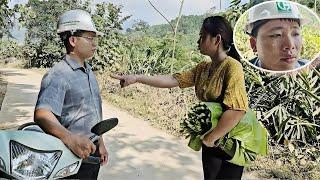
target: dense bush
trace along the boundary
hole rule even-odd
[[[95,22],[97,29],[106,35],[100,38],[99,45],[96,53],[92,60],[92,64],[95,70],[103,71],[108,67],[118,67],[116,63],[121,60],[123,43],[122,37],[120,34],[121,27],[124,21],[129,18],[129,16],[121,17],[121,6],[117,6],[105,3],[95,5],[95,11],[91,11],[90,1],[86,0],[69,0],[65,1],[57,0],[52,0],[45,3],[39,0],[31,0],[25,5],[20,5],[19,9],[20,9],[21,16],[19,20],[22,25],[28,29],[26,37],[24,52],[25,57],[29,62],[29,67],[51,67],[56,62],[60,61],[65,53],[64,47],[56,32],[57,20],[60,15],[67,10],[74,9],[83,9],[92,13],[93,21]]]
[[[18,59],[20,59],[22,56],[22,49],[21,45],[14,41],[8,40],[1,39],[3,40],[0,40],[0,59],[5,59],[9,58],[14,57]]]
[[[319,70],[315,69],[309,70],[305,70],[299,73],[287,75],[272,75],[257,71],[244,64],[245,66],[247,91],[248,90],[250,101],[250,106],[258,112],[259,118],[266,126],[272,138],[277,142],[283,143],[285,140],[289,140],[300,146],[311,145],[316,145],[319,143],[320,121],[320,113],[319,109],[320,105],[320,93],[319,89],[320,81],[320,75]]]
[[[1,0],[0,3],[0,40],[3,36],[8,35],[10,35],[9,28],[13,26],[12,16],[14,15],[14,9],[10,9],[8,6],[8,0]]]
[[[128,42],[126,46],[126,50],[123,57],[122,67],[124,67],[121,72],[125,73],[136,74],[167,74],[171,73],[169,67],[173,64],[174,69],[172,70],[175,72],[187,69],[194,66],[203,59],[199,52],[194,51],[187,48],[181,43],[179,41],[184,36],[178,36],[178,41],[175,53],[175,58],[172,58],[172,47],[173,41],[170,34],[169,34],[162,38],[156,38],[148,36],[136,37],[128,37]]]
[[[84,9],[89,5],[80,0],[66,0],[68,1],[54,0],[46,1],[45,3],[39,0],[29,0],[27,4],[19,6],[19,10],[20,14],[19,21],[23,27],[27,28],[27,32],[25,40],[25,48],[23,49],[25,58],[29,63],[27,64],[31,67],[51,67],[54,63],[61,60],[65,51],[63,45],[58,36],[56,32],[57,22],[58,16],[63,12],[69,9],[73,9],[77,8]]]
[[[123,58],[125,51],[125,47],[126,42],[124,36],[119,32],[122,30],[122,26],[123,22],[127,20],[131,16],[126,16],[122,17],[122,11],[121,13],[122,6],[117,6],[110,3],[106,4],[105,2],[101,4],[97,4],[95,13],[93,15],[93,21],[95,22],[97,29],[105,34],[104,36],[99,38],[99,46],[97,47],[97,51],[92,59],[92,63],[94,70],[98,70],[98,71],[102,72],[106,70],[116,71],[121,68],[120,64]]]

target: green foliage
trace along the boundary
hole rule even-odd
[[[18,9],[17,7],[11,8],[9,8],[8,4],[8,0],[0,0],[0,39],[4,37],[5,36],[12,38],[12,35],[10,31],[9,30],[14,26],[16,15],[16,11],[17,13]]]
[[[297,2],[308,7],[312,10],[318,14],[320,13],[320,4],[319,0],[295,0],[295,2]],[[317,5],[316,7],[315,9],[315,5]]]
[[[146,32],[147,30],[150,26],[147,22],[142,20],[140,20],[136,21],[133,25],[133,27],[132,25],[134,31],[141,31]]]
[[[19,44],[14,41],[6,40],[0,40],[0,59],[5,59],[13,57],[17,58],[21,58],[22,56],[22,47],[18,45]]]
[[[302,35],[303,39],[303,44],[302,53],[301,53],[303,58],[313,60],[318,53],[319,53],[320,47],[320,34],[319,27],[320,29],[320,24],[318,21],[318,26],[316,27],[307,27],[305,28],[303,27]]]
[[[205,17],[205,15],[192,15],[186,16],[182,15],[180,20],[179,23],[178,34],[188,35],[190,34],[194,34],[198,35],[202,24],[202,22]],[[149,27],[146,31],[145,35],[158,38],[165,37],[168,32],[173,34],[172,29],[169,24],[162,24],[160,25],[156,25]],[[178,19],[176,18],[169,22],[172,24],[176,24],[176,23]],[[137,31],[135,31],[130,32],[133,33]]]
[[[320,105],[320,92],[319,87],[320,79],[320,72],[316,69],[301,72],[296,74],[275,76],[254,70],[247,65],[246,66],[245,70],[246,74],[246,82],[249,95],[251,108],[255,109],[259,113],[260,119],[265,125],[269,131],[272,138],[278,142],[283,143],[285,139],[294,141],[298,145],[303,146],[307,144],[314,145],[318,143],[318,139],[320,127],[320,113],[319,109]]]
[[[124,55],[124,50],[125,40],[119,31],[122,30],[122,26],[123,22],[127,20],[130,16],[121,17],[121,10],[122,6],[117,6],[109,3],[96,4],[97,9],[93,16],[93,21],[95,22],[97,29],[104,33],[105,35],[99,39],[99,46],[97,47],[97,51],[92,59],[92,63],[94,70],[98,70],[101,72],[107,69],[114,71],[121,69],[120,63]]]
[[[144,52],[145,51],[141,51],[136,47],[132,47],[126,51],[126,55],[124,58],[126,61],[126,67],[124,72],[132,74],[144,74],[148,75],[159,74],[165,74],[169,73],[168,65],[169,66],[170,65],[170,61],[175,61],[175,59],[171,59],[170,57],[170,53],[168,49],[159,50],[155,51],[148,50]]]
[[[171,28],[168,24],[157,25],[141,29],[130,29],[126,35],[128,39],[126,55],[123,60],[124,64],[127,68],[122,72],[142,74],[166,74],[170,73],[170,68],[172,64],[174,72],[190,69],[199,62],[203,60],[203,56],[197,51],[197,41],[200,28],[204,16],[182,16],[180,22],[176,39],[175,58],[172,58],[173,40]],[[178,19],[174,19],[170,22],[174,25]]]
[[[245,24],[247,21],[248,13],[245,13],[244,15],[240,17],[238,22],[237,25],[234,30],[235,32],[234,42],[235,46],[239,51],[239,52],[245,60],[249,60],[255,57],[255,55],[252,50],[250,45],[249,38],[250,38],[249,35],[246,34],[244,30]]]
[[[177,34],[181,37],[179,38],[178,36],[177,43],[180,44],[182,48],[183,47],[187,48],[189,50],[197,50],[197,41],[202,23],[202,22],[207,15],[190,15],[188,16],[181,16],[181,18],[179,22],[179,26]],[[169,24],[162,24],[160,25],[155,25],[147,28],[142,31],[138,29],[134,30],[135,29],[131,29],[127,31],[127,35],[132,36],[146,36],[151,37],[157,39],[157,38],[162,39],[160,38],[166,37],[173,34],[172,29]],[[172,24],[176,24],[177,20],[177,17],[170,22]]]
[[[28,30],[25,41],[26,47],[24,50],[25,57],[29,62],[29,67],[51,67],[53,63],[61,60],[63,56],[64,52],[64,47],[58,36],[56,32],[57,22],[58,17],[65,11],[71,9],[83,9],[87,10],[87,7],[83,7],[89,4],[80,0],[68,0],[64,1],[60,0],[52,0],[44,2],[40,0],[29,0],[26,5],[20,5],[19,9],[21,16],[19,20],[22,26],[26,27]]]
[[[4,35],[8,35],[10,36],[9,28],[13,26],[13,20],[15,9],[10,9],[7,4],[8,4],[8,0],[0,0],[0,40]]]
[[[171,43],[166,38],[160,39],[156,39],[149,37],[143,37],[137,36],[139,37],[128,37],[127,41],[126,50],[124,56],[123,62],[122,63],[124,68],[123,72],[127,73],[140,74],[158,74],[169,73],[169,69],[170,61],[175,61],[175,59],[171,59]]]
[[[255,3],[259,3],[255,1],[251,1],[248,3],[241,4],[241,0],[232,0],[230,5],[228,9],[224,12],[223,13],[229,21],[231,23],[232,27],[234,27],[236,23],[240,16],[241,15],[248,9],[254,5]]]
[[[170,67],[173,63],[175,72],[192,68],[194,66],[204,58],[197,52],[185,46],[183,41],[186,41],[186,36],[181,35],[177,36],[176,54],[175,58],[171,58],[172,56],[172,46],[173,42],[172,35],[168,34],[161,38],[157,38],[138,33],[127,34],[127,40],[126,49],[121,65],[123,67],[121,72],[127,73],[142,74],[166,74],[170,73]]]
[[[56,32],[57,22],[58,17],[64,12],[71,9],[83,9],[91,13],[90,5],[90,1],[86,0],[69,0],[65,1],[59,0],[54,0],[43,2],[39,0],[31,0],[25,5],[21,5],[20,8],[21,17],[19,19],[21,24],[27,28],[28,32],[26,36],[26,47],[24,50],[25,57],[29,62],[29,67],[51,67],[54,62],[60,61],[65,53],[65,49],[63,44],[58,36]],[[105,36],[101,37],[95,54],[92,59],[92,63],[94,70],[104,71],[107,68],[115,68],[116,71],[119,67],[118,61],[122,60],[123,48],[123,38],[119,32],[124,21],[128,19],[131,16],[121,17],[121,6],[116,6],[110,3],[103,3],[101,4],[96,4],[94,13],[92,17],[97,29],[105,34]]]

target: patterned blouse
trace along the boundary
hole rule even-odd
[[[199,100],[209,102],[215,102],[222,103],[225,110],[231,109],[232,110],[240,110],[247,111],[248,107],[248,100],[247,93],[245,87],[244,72],[241,63],[229,56],[226,59],[220,62],[216,62],[212,61],[208,62],[203,62],[199,64],[194,68],[189,71],[174,74],[173,77],[178,80],[180,88],[184,88],[188,87],[195,86],[195,91],[197,96]]]

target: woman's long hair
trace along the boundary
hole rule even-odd
[[[220,16],[210,16],[212,17],[208,17],[203,21],[202,28],[205,32],[209,34],[213,37],[214,37],[219,34],[222,36],[223,49],[227,51],[227,55],[232,57],[235,59],[240,60],[240,57],[238,53],[235,48],[233,41],[233,30],[230,24],[224,17]]]

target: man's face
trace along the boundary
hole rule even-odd
[[[97,43],[95,39],[97,38],[95,33],[93,32],[85,32],[81,34],[82,35],[74,38],[77,38],[75,47],[74,48],[74,52],[75,52],[80,56],[85,59],[93,56],[94,52],[95,52]]]
[[[271,20],[261,26],[258,31],[257,37],[251,37],[250,41],[252,49],[257,52],[258,56],[261,61],[262,68],[270,70],[281,71],[289,70],[294,69],[296,63],[299,58],[302,46],[301,28],[297,22],[289,20],[285,20],[275,19],[276,20]]]

